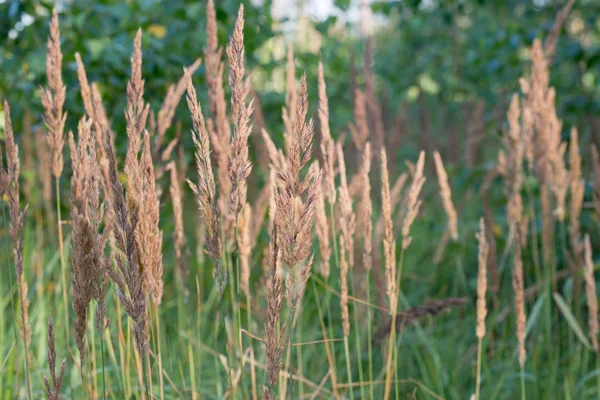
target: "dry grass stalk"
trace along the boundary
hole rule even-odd
[[[60,400],[60,393],[63,381],[64,374],[66,366],[66,357],[62,360],[58,376],[56,373],[56,358],[55,337],[53,323],[51,318],[48,319],[48,365],[50,373],[51,381],[44,375],[44,389],[48,400]]]
[[[485,319],[487,315],[486,299],[487,283],[487,263],[489,248],[486,237],[484,218],[480,218],[480,230],[476,235],[479,244],[478,253],[478,269],[477,292],[477,319],[476,336],[482,340],[486,332]]]
[[[569,14],[569,13],[575,2],[575,0],[569,0],[557,14],[555,17],[554,23],[550,33],[546,39],[544,45],[544,52],[548,60],[551,62],[555,52],[556,48],[556,44],[558,40],[560,33],[561,29]]]
[[[525,128],[522,129],[519,119],[521,115],[520,105],[518,95],[514,94],[512,98],[507,116],[509,128],[505,133],[503,140],[506,152],[502,151],[499,153],[498,166],[498,170],[505,180],[505,193],[509,200],[507,208],[508,219],[513,237],[520,237],[522,241],[521,245],[525,246],[528,227],[528,221],[523,212],[523,204],[520,192],[523,179],[522,166],[525,148],[524,147],[524,132]],[[518,235],[514,236],[517,229]]]
[[[128,142],[125,165],[127,196],[128,202],[137,208],[141,207],[139,203],[142,199],[142,171],[140,166],[139,155],[142,145],[142,137],[149,112],[149,105],[145,103],[143,98],[144,92],[144,82],[142,78],[142,55],[141,48],[142,32],[139,28],[134,41],[134,47],[131,59],[131,76],[127,86],[127,102],[126,117]]]
[[[139,256],[139,260],[144,273],[144,281],[146,289],[150,292],[154,304],[159,305],[161,301],[163,290],[163,284],[162,275],[163,271],[162,254],[162,232],[159,228],[159,202],[157,189],[155,179],[155,175],[150,146],[150,139],[148,131],[144,131],[143,148],[139,167],[141,168],[140,174],[142,181],[142,201],[140,204],[140,218],[136,234],[136,238],[138,242]]]
[[[107,273],[117,286],[119,290],[117,292],[119,299],[125,310],[134,323],[134,338],[137,350],[143,358],[147,351],[148,346],[147,329],[147,309],[146,294],[143,287],[143,277],[138,258],[139,251],[135,235],[139,219],[139,208],[136,202],[126,202],[123,187],[118,178],[115,156],[110,131],[104,130],[104,149],[107,155],[109,179],[111,195],[109,199],[109,205],[114,215],[110,220],[114,240],[117,268],[108,268]]]
[[[370,178],[369,176],[371,168],[371,144],[367,142],[363,154],[363,158],[361,166],[362,191],[359,206],[359,224],[364,240],[363,265],[366,271],[371,271],[373,263],[372,258],[373,242],[372,244],[373,236],[372,207]]]
[[[250,230],[252,222],[252,208],[249,203],[245,203],[240,214],[238,219],[237,240],[240,262],[240,287],[242,291],[248,299],[251,297],[250,286],[250,259],[251,255]]]
[[[517,234],[514,243],[514,250],[513,259],[514,261],[512,275],[512,283],[514,295],[516,322],[516,334],[518,341],[518,358],[521,368],[524,368],[526,360],[525,338],[526,332],[526,319],[524,297],[524,286],[522,254],[521,241]]]
[[[340,287],[340,301],[342,324],[344,336],[348,337],[350,333],[350,326],[348,304],[348,283],[347,276],[349,267],[346,258],[345,242],[345,238],[343,234],[340,237],[340,280],[341,278]]]
[[[519,99],[518,95],[516,94],[512,97],[507,116],[509,128],[505,133],[503,140],[506,153],[502,150],[499,154],[498,168],[505,181],[505,191],[508,196],[515,191],[520,189],[522,178],[522,167],[524,152],[524,139],[520,122],[519,121],[521,114]]]
[[[396,244],[393,231],[392,208],[390,196],[389,177],[387,165],[387,155],[385,149],[381,148],[381,172],[382,194],[382,215],[384,227],[383,241],[384,247],[386,286],[386,293],[389,300],[390,310],[394,311],[397,307],[396,276],[396,269],[395,254]]]
[[[357,89],[354,98],[354,117],[355,125],[350,125],[350,131],[354,144],[359,151],[362,152],[366,143],[369,138],[369,130],[366,107],[366,101],[364,93],[361,90]]]
[[[206,252],[215,263],[215,267],[213,271],[213,277],[221,296],[227,282],[227,272],[221,262],[221,258],[223,247],[221,234],[220,213],[217,201],[215,183],[210,158],[210,144],[209,137],[201,107],[197,100],[196,91],[192,83],[190,75],[186,71],[187,81],[187,103],[192,117],[193,127],[193,138],[196,149],[195,156],[199,180],[197,185],[188,180],[189,185],[194,193],[206,227]]]
[[[91,88],[92,98],[92,102],[94,109],[94,122],[100,125],[101,129],[100,133],[97,133],[96,139],[98,143],[103,143],[103,133],[105,129],[109,129],[109,122],[102,102],[102,98],[98,88],[96,84],[92,82]]]
[[[222,54],[218,41],[218,32],[214,0],[209,0],[206,7],[207,17],[207,46],[204,50],[206,73],[206,78],[208,86],[209,104],[214,123],[214,128],[209,130],[214,153],[218,168],[217,173],[218,186],[220,191],[220,211],[222,215],[227,216],[229,209],[230,185],[227,168],[230,149],[231,132],[227,115],[227,104],[223,87],[223,75],[224,65],[221,60]],[[230,223],[227,223],[225,227],[229,238]]]
[[[325,190],[323,190],[317,199],[315,212],[316,220],[315,231],[319,241],[320,257],[321,257],[320,268],[321,275],[326,279],[328,279],[330,272],[330,263],[331,253],[329,225],[325,208]],[[326,178],[325,176],[324,181],[325,183]]]
[[[243,41],[244,37],[243,31],[244,25],[244,8],[242,4],[239,9],[234,31],[226,50],[230,66],[229,84],[231,88],[231,105],[233,124],[233,133],[231,141],[231,147],[227,167],[231,187],[230,198],[230,212],[236,221],[238,215],[246,201],[247,186],[246,182],[252,167],[248,152],[248,139],[252,130],[250,122],[253,106],[251,100],[248,104],[247,99],[250,92],[250,77],[245,77],[245,67],[244,60],[245,54]]]
[[[19,287],[21,323],[19,329],[22,338],[26,347],[29,348],[31,343],[31,333],[28,316],[28,310],[29,302],[27,298],[27,283],[24,276],[24,257],[23,253],[24,247],[24,230],[25,216],[27,207],[21,211],[20,204],[20,186],[19,182],[20,170],[19,150],[15,140],[10,115],[10,108],[8,102],[4,101],[4,108],[6,153],[6,169],[0,165],[0,174],[5,185],[8,201],[10,220],[9,232],[13,245],[14,264]]]
[[[449,220],[448,230],[449,229],[451,238],[456,241],[459,237],[458,230],[458,220],[456,211],[453,202],[452,203],[451,189],[445,169],[439,152],[435,151],[434,154],[434,158],[436,170],[440,187],[440,195],[442,199],[443,205]]]
[[[175,112],[178,105],[187,88],[187,81],[183,75],[176,84],[171,84],[168,89],[157,116],[156,127],[156,135],[154,145],[157,151],[163,143],[166,131],[171,127]],[[200,67],[202,60],[198,58],[192,64],[187,67],[188,73],[191,75]]]
[[[594,264],[592,258],[592,250],[589,235],[586,235],[584,241],[584,256],[585,260],[584,269],[584,273],[586,285],[586,290],[588,309],[588,323],[592,345],[594,352],[599,353],[600,349],[598,342],[599,327],[597,299],[596,288],[596,284],[594,276]]]
[[[339,195],[340,213],[338,222],[344,238],[345,247],[344,248],[348,255],[348,261],[350,268],[354,268],[354,236],[356,229],[356,218],[352,206],[352,200],[349,193],[346,173],[346,169],[342,144],[338,142],[336,147],[337,151],[338,168],[341,180],[341,183],[339,189]]]
[[[62,174],[63,166],[64,129],[67,115],[63,110],[66,94],[66,87],[62,80],[62,54],[60,46],[60,35],[58,17],[56,10],[54,8],[50,30],[50,35],[48,39],[48,53],[46,59],[47,88],[41,90],[41,99],[45,111],[44,120],[48,130],[47,139],[50,150],[52,154],[52,170],[53,174],[57,179]]]
[[[521,79],[521,87],[527,98],[527,107],[531,108],[535,133],[534,141],[535,143],[534,156],[536,160],[536,170],[539,181],[543,184],[548,184],[554,195],[556,203],[555,213],[559,220],[563,221],[565,213],[565,201],[569,183],[569,174],[565,166],[564,156],[566,149],[566,144],[561,141],[562,123],[556,114],[555,101],[555,90],[549,86],[549,64],[539,40],[535,40],[531,49],[532,69],[530,81]]]
[[[570,182],[570,191],[571,193],[569,206],[570,210],[570,220],[569,233],[572,249],[579,264],[581,263],[582,250],[580,217],[582,210],[585,188],[585,182],[581,177],[581,159],[578,138],[578,133],[575,127],[571,131],[571,136],[569,152],[570,158],[569,164],[571,181]]]
[[[291,134],[286,136],[286,170],[277,171],[280,178],[289,188],[291,198],[299,197],[308,187],[310,179],[301,180],[300,173],[310,159],[312,151],[312,144],[314,133],[314,126],[312,118],[307,122],[306,118],[308,110],[308,91],[306,79],[306,74],[301,79],[296,110],[295,122]]]
[[[267,281],[267,319],[265,323],[265,337],[267,380],[267,384],[264,390],[265,398],[270,398],[277,385],[281,368],[281,360],[283,352],[283,343],[286,327],[285,323],[279,328],[283,303],[282,288],[282,279],[277,270],[279,254],[279,241],[277,224],[274,224],[271,230],[271,238],[269,250],[269,273]]]
[[[84,108],[88,118],[93,118],[95,114],[92,96],[91,88],[88,81],[87,76],[83,62],[79,53],[77,52],[75,55],[77,70],[78,79],[80,84],[80,92],[82,97]]]
[[[311,230],[317,200],[322,190],[322,173],[316,163],[312,163],[304,179],[299,175],[310,159],[312,150],[313,132],[313,121],[306,121],[308,106],[308,92],[306,80],[306,76],[302,76],[298,97],[295,121],[292,131],[286,137],[286,167],[284,171],[273,163],[279,183],[274,185],[276,211],[274,223],[280,236],[280,243],[282,259],[288,271],[286,279],[286,296],[289,306],[290,314],[290,320],[294,318],[304,291],[305,286],[310,274],[313,258],[309,258],[312,242]],[[305,202],[301,202],[302,196],[307,192]],[[303,265],[299,272],[295,270],[298,265]],[[300,281],[296,284],[296,271]]]
[[[90,301],[95,298],[98,303],[97,326],[102,333],[106,309],[104,301],[108,285],[106,272],[110,262],[104,258],[104,250],[108,236],[108,229],[101,235],[99,231],[103,218],[103,210],[99,200],[99,181],[100,177],[96,159],[95,144],[91,131],[91,120],[81,119],[78,126],[78,142],[76,143],[71,132],[69,136],[73,173],[71,181],[71,213],[73,229],[72,250],[73,276],[73,308],[75,312],[75,338],[82,362],[85,357],[85,335],[87,328],[87,318]]]
[[[330,132],[329,121],[329,111],[327,94],[322,62],[320,60],[318,71],[318,86],[319,106],[318,113],[321,132],[321,142],[320,146],[323,159],[324,183],[324,193],[331,207],[334,205],[336,200],[335,173],[335,144]]]
[[[178,174],[176,164],[172,162],[166,167],[170,172],[170,185],[169,189],[172,202],[174,217],[174,221],[173,240],[175,248],[176,260],[176,272],[187,295],[186,285],[189,275],[189,265],[188,260],[189,252],[186,246],[187,240],[184,232],[183,215],[183,208],[181,187],[181,183]]]
[[[420,193],[426,179],[424,176],[425,152],[421,150],[414,173],[412,182],[407,194],[405,211],[401,231],[403,240],[402,247],[404,250],[409,247],[412,239],[409,234],[411,226],[418,214],[422,202],[419,198]]]

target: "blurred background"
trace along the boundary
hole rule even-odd
[[[317,60],[323,59],[330,100],[332,131],[336,137],[347,131],[352,117],[353,89],[364,85],[363,63],[366,38],[371,37],[376,92],[380,102],[388,145],[414,153],[419,148],[439,148],[449,163],[477,162],[479,149],[489,148],[485,142],[499,142],[510,94],[518,90],[518,78],[524,73],[528,58],[528,49],[535,37],[547,37],[557,12],[565,2],[556,0],[414,0],[392,1],[364,0],[246,0],[246,54],[266,125],[270,132],[282,132],[281,109],[284,103],[286,45],[294,45],[297,76],[304,72],[308,75],[311,111],[315,110]],[[166,1],[146,0],[124,1],[96,0],[58,1],[0,0],[0,66],[0,98],[11,100],[17,128],[25,107],[34,115],[41,115],[39,87],[44,81],[46,41],[51,10],[55,5],[59,9],[64,60],[63,76],[67,86],[68,125],[72,128],[83,111],[77,80],[74,53],[81,53],[90,80],[98,84],[115,129],[124,126],[125,91],[133,36],[138,27],[143,28],[144,74],[147,100],[157,110],[170,84],[181,77],[182,67],[201,57],[205,42],[205,1],[170,0]],[[579,126],[582,136],[590,135],[597,144],[600,136],[600,0],[577,0],[560,37],[550,80],[558,94],[558,109],[566,124]],[[239,0],[216,1],[220,45],[225,44],[232,29]],[[207,99],[202,65],[193,77],[203,101]],[[185,107],[179,106],[178,113],[186,113]]]

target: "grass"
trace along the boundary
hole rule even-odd
[[[322,162],[323,172],[313,164],[312,143],[323,139],[321,158],[333,157],[334,139],[320,126],[320,135],[315,135],[307,95],[318,86],[302,77],[298,89],[293,81],[286,110],[286,147],[278,151],[273,141],[260,156],[269,159],[276,175],[249,164],[250,98],[245,79],[242,6],[227,53],[232,95],[230,105],[215,81],[210,81],[210,113],[199,105],[192,76],[185,70],[178,99],[169,98],[167,108],[176,106],[186,90],[195,144],[197,171],[189,174],[192,190],[182,186],[183,227],[177,227],[164,170],[170,160],[182,171],[188,167],[158,147],[154,158],[136,148],[157,143],[141,136],[146,120],[141,71],[141,35],[136,38],[127,108],[128,156],[123,174],[119,169],[123,156],[111,163],[111,124],[100,116],[103,105],[89,99],[86,116],[78,130],[77,142],[84,151],[71,155],[72,165],[56,183],[56,218],[44,200],[34,171],[16,175],[9,110],[5,104],[6,169],[2,163],[3,216],[0,252],[0,311],[7,316],[0,321],[0,399],[43,397],[49,361],[46,321],[52,317],[60,334],[54,340],[55,358],[68,360],[63,383],[51,381],[64,398],[191,399],[244,398],[344,398],[503,399],[599,398],[600,377],[597,333],[596,296],[592,239],[583,259],[576,247],[585,237],[598,238],[598,215],[583,205],[600,201],[589,191],[561,215],[560,204],[576,201],[571,191],[561,192],[569,179],[586,179],[597,190],[600,180],[586,170],[578,177],[572,161],[566,167],[561,131],[542,131],[558,121],[553,101],[540,107],[534,100],[549,99],[543,44],[533,42],[531,71],[519,104],[508,111],[501,156],[473,166],[442,164],[439,152],[436,156],[438,184],[431,168],[433,151],[416,154],[411,147],[369,152],[379,138],[370,136],[365,119],[378,103],[367,90],[363,95],[372,102],[352,120],[352,142],[337,144],[348,164]],[[243,294],[238,216],[245,200],[259,211],[258,190],[245,183],[249,174],[278,176],[277,181],[264,183],[272,193],[266,216],[250,214],[259,220],[256,243],[251,246],[249,293]],[[363,224],[360,181],[370,179],[373,234],[373,270],[363,266],[364,231],[353,232],[354,215]],[[313,225],[316,199],[323,195],[328,206],[323,213],[333,256],[328,278],[316,270],[322,258]],[[73,306],[73,281],[103,265],[98,259],[106,260],[108,268],[89,279],[87,310]],[[87,222],[91,208],[98,212],[103,202],[106,218],[94,225],[87,242],[80,219],[62,220],[61,210],[76,207]],[[388,167],[407,159],[410,185],[396,194],[387,179]],[[535,145],[552,155],[526,167],[527,128],[533,129]],[[95,315],[102,298],[99,288],[105,277],[111,277],[106,299],[106,329],[95,330]],[[85,316],[85,358],[79,356],[70,320]],[[175,267],[184,251],[199,246],[208,257],[191,257],[186,281]],[[221,50],[215,42],[205,54],[209,76],[219,78]],[[148,220],[152,207],[146,203],[154,183],[160,189],[160,220]],[[24,203],[29,204],[21,236],[8,233]],[[500,282],[480,292],[481,276],[496,267]],[[319,86],[319,117],[329,118],[323,74]],[[54,20],[51,56],[59,64],[58,19]],[[331,202],[331,191],[322,194],[324,177],[332,176],[339,202]],[[500,173],[486,188],[487,201],[482,203],[482,179],[494,168]],[[342,287],[341,270],[353,250],[354,264],[348,271],[347,287]],[[36,184],[21,202],[18,183],[26,178]],[[72,180],[70,204],[66,202],[69,173],[86,181],[81,188]],[[17,283],[19,255],[24,261],[25,290]],[[102,149],[109,151],[110,177],[103,176]],[[44,99],[47,113],[61,110],[53,96]],[[477,255],[483,239],[488,242],[494,257]],[[153,245],[159,245],[160,269],[148,255]],[[49,89],[58,94],[62,84],[57,69]],[[86,246],[98,256],[82,264],[82,246]],[[376,163],[372,173],[363,173],[365,159]],[[137,181],[150,166],[153,173],[137,188]],[[165,233],[181,228],[185,242]],[[197,215],[203,222],[206,236],[197,235]],[[46,114],[46,123],[54,136],[59,129]],[[586,265],[586,298],[575,297],[584,290],[582,276]],[[575,217],[580,223],[579,231],[566,227]],[[343,332],[342,313],[346,313],[350,331]],[[207,36],[216,38],[215,25],[208,24]],[[91,95],[82,80],[81,90],[84,101]],[[28,328],[34,335],[30,344],[23,339]],[[491,224],[480,219],[487,210],[492,216]],[[349,179],[336,177],[336,171],[347,170]],[[527,125],[528,112],[540,119]],[[478,295],[488,309],[475,305]],[[451,202],[464,197],[457,210]],[[56,400],[59,392],[47,394],[49,399]],[[231,119],[221,111],[232,108]],[[482,153],[496,154],[498,147]],[[405,172],[394,166],[393,174]]]

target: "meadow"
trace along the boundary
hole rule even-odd
[[[534,38],[523,50],[527,59],[518,83],[495,126],[498,141],[484,141],[483,105],[475,105],[460,137],[447,137],[447,146],[436,143],[434,118],[420,112],[419,147],[407,139],[410,123],[402,112],[391,122],[378,89],[385,84],[373,69],[375,46],[369,34],[362,39],[361,68],[350,72],[351,115],[336,116],[339,99],[331,94],[326,57],[314,57],[313,75],[299,69],[293,46],[287,44],[280,64],[286,78],[283,109],[264,108],[247,63],[244,4],[239,5],[225,43],[221,38],[214,1],[203,5],[206,44],[200,57],[180,67],[179,78],[168,85],[159,104],[147,95],[144,72],[146,33],[142,28],[128,36],[129,65],[127,83],[121,94],[103,93],[103,85],[88,79],[84,54],[63,55],[61,16],[55,9],[49,17],[44,80],[39,88],[38,107],[12,103],[10,90],[3,101],[1,168],[0,399],[515,399],[600,399],[599,319],[595,269],[600,227],[600,155],[585,126],[563,122],[551,76],[560,36],[576,1],[564,3],[543,36]],[[65,112],[74,97],[80,114]],[[73,68],[64,67],[63,57],[73,58]],[[122,100],[107,106],[106,97]],[[124,116],[123,127],[113,121]]]

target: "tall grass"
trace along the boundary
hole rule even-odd
[[[531,46],[531,64],[507,110],[500,149],[468,142],[470,167],[443,162],[441,153],[430,146],[418,152],[394,148],[372,65],[373,38],[366,40],[363,68],[364,86],[352,80],[352,114],[348,136],[330,130],[330,108],[323,60],[319,62],[315,85],[304,73],[298,82],[292,46],[280,65],[286,76],[285,105],[280,120],[284,135],[272,135],[253,115],[263,114],[245,62],[244,8],[240,6],[223,61],[213,0],[206,3],[205,87],[194,84],[200,60],[183,69],[182,79],[170,86],[156,114],[143,88],[143,32],[139,29],[133,41],[130,76],[126,90],[125,133],[111,123],[97,85],[88,82],[82,55],[75,55],[83,115],[66,115],[60,38],[58,13],[53,13],[48,44],[47,81],[41,92],[47,145],[30,135],[22,146],[41,155],[32,168],[54,174],[57,198],[48,195],[49,173],[29,178],[22,169],[8,103],[4,103],[5,162],[0,161],[0,194],[6,195],[12,253],[2,250],[0,259],[14,266],[17,279],[0,282],[0,311],[13,316],[0,324],[0,398],[119,398],[163,399],[180,398],[381,398],[484,399],[513,398],[582,398],[599,393],[598,319],[594,257],[595,217],[585,206],[589,197],[600,210],[600,180],[587,181],[585,142],[574,129],[566,142],[549,77],[560,25],[544,43],[536,39]],[[69,220],[62,220],[61,181],[63,175],[70,177]],[[77,122],[76,132],[68,134],[70,169],[63,171],[65,128]],[[195,171],[188,173],[183,142],[194,142]],[[191,134],[181,130],[168,142],[174,124],[191,123]],[[482,129],[480,104],[469,137]],[[188,109],[178,119],[175,112],[184,93]],[[600,172],[600,158],[592,148],[592,169]],[[562,25],[571,6],[569,2],[554,24]],[[42,183],[39,188],[30,181],[21,200],[21,179]],[[319,155],[312,151],[316,132],[320,139]],[[69,355],[57,370],[57,353]],[[33,260],[44,260],[42,269],[31,268]],[[124,158],[116,146],[126,139]],[[492,150],[500,156],[480,162]],[[315,92],[319,105],[308,103]],[[406,172],[398,163],[405,154]],[[317,112],[317,130],[310,115]],[[188,249],[199,247],[195,258]]]

